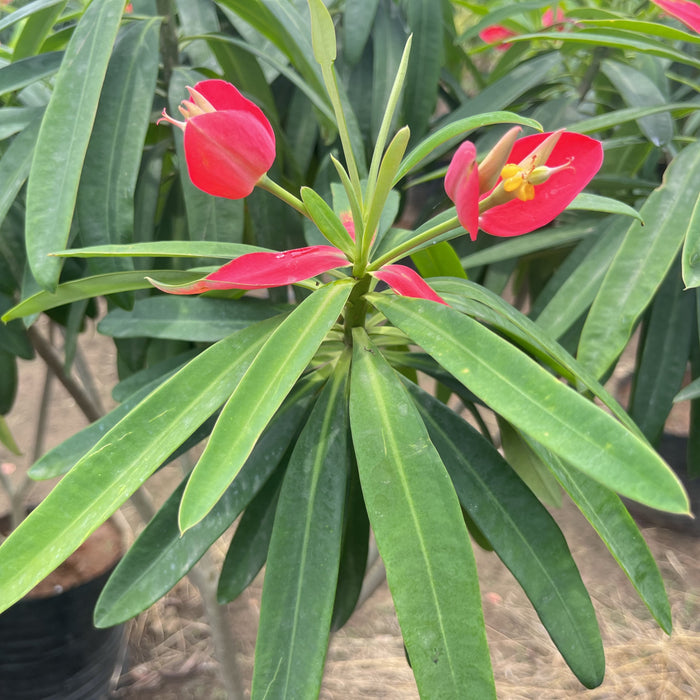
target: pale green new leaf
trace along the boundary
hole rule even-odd
[[[665,174],[662,185],[651,194],[640,210],[646,225],[634,222],[630,227],[607,272],[599,292],[594,301],[581,334],[578,352],[578,360],[597,376],[602,376],[615,361],[626,345],[640,316],[652,299],[671,266],[692,224],[694,209],[699,198],[697,184],[700,179],[700,144],[696,143],[686,148],[672,161]]]
[[[354,253],[354,244],[347,230],[334,211],[315,191],[308,187],[301,187],[300,194],[310,216],[320,231],[329,242],[349,256]]]
[[[335,32],[333,21],[328,10],[322,0],[308,0],[308,4],[311,17],[311,33],[313,49],[315,58],[319,65],[323,67],[331,65],[335,60],[337,54]]]
[[[20,598],[66,558],[140,486],[163,461],[223,403],[235,387],[269,334],[279,325],[279,319],[271,319],[233,335],[206,350],[161,386],[135,408],[102,438],[57,485],[54,489],[0,547],[0,609],[4,610]]]
[[[57,284],[61,266],[61,260],[48,256],[55,250],[65,248],[68,241],[81,171],[91,132],[105,73],[124,7],[122,0],[104,0],[89,4],[74,31],[55,81],[53,94],[45,112],[34,154],[27,190],[26,234],[28,258],[35,280],[46,290],[53,291]]]
[[[407,652],[421,696],[427,698],[495,698],[495,694],[473,554],[457,497],[448,475],[411,398],[396,373],[381,356],[362,329],[355,330],[350,399],[350,418],[353,441],[368,514],[384,564]]]
[[[322,341],[339,316],[352,288],[348,281],[339,281],[320,288],[299,305],[270,337],[241,380],[224,408],[205,450],[194,469],[184,492],[180,510],[180,526],[183,532],[197,523],[208,513],[234,478],[254,447],[260,435],[282,402],[317,351]]]
[[[350,355],[346,352],[328,381],[295,445],[281,489],[268,554],[261,604],[251,698],[315,698],[319,693],[328,642],[340,560],[343,518],[349,467],[348,450],[348,409],[346,389]]]
[[[688,502],[684,489],[673,472],[649,446],[607,413],[563,383],[517,348],[476,321],[446,306],[428,300],[371,294],[370,302],[485,403],[519,429],[591,477],[620,493],[655,508],[687,514]]]

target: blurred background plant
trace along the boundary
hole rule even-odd
[[[261,107],[276,130],[277,156],[270,175],[292,193],[309,185],[338,211],[348,206],[331,158],[343,158],[333,108],[313,54],[307,0],[103,0],[38,0],[4,3],[0,13],[0,312],[18,303],[30,322],[47,313],[52,329],[47,339],[17,319],[0,328],[0,414],[6,414],[16,398],[16,361],[38,352],[75,395],[85,396],[93,426],[44,456],[38,438],[33,478],[64,474],[108,430],[172,373],[212,343],[270,313],[257,305],[231,307],[225,299],[169,297],[154,293],[144,276],[175,283],[193,280],[192,267],[204,269],[243,252],[242,244],[282,250],[325,242],[317,228],[259,187],[245,200],[216,199],[194,188],[186,175],[181,135],[155,121],[163,109],[174,115],[188,85],[213,76],[227,79]],[[480,154],[486,153],[507,127],[475,122],[480,115],[508,110],[541,123],[545,131],[564,128],[603,140],[606,162],[589,189],[551,225],[526,236],[509,239],[460,237],[412,258],[423,276],[467,278],[510,300],[553,339],[558,339],[596,379],[606,379],[637,327],[641,331],[629,412],[649,441],[658,443],[674,399],[692,399],[688,465],[697,465],[700,434],[696,383],[679,395],[690,362],[692,380],[699,376],[696,294],[683,288],[696,286],[697,226],[699,36],[650,4],[634,2],[467,2],[463,0],[339,0],[327,3],[339,38],[335,72],[360,175],[365,178],[406,40],[413,36],[405,84],[392,127],[411,126],[410,148],[435,135],[431,151],[388,198],[382,226],[417,228],[441,215],[447,204],[442,182],[451,152],[468,131]],[[99,331],[114,338],[120,381],[112,395],[122,405],[104,418],[90,399],[90,379],[75,382],[71,368],[79,365],[78,336],[88,322],[99,317]],[[153,575],[130,601],[114,596],[120,615],[135,614],[174,585],[241,510],[222,517],[189,548],[178,549],[171,577]],[[530,484],[541,498],[556,500],[559,487],[547,457],[532,451],[502,416],[499,434],[509,461],[528,464]],[[273,483],[245,512],[270,535],[275,492]],[[264,564],[263,546],[239,580],[228,581],[220,600],[231,599]],[[214,415],[167,459],[175,459],[209,435]],[[102,245],[104,253],[75,257],[48,254]],[[114,257],[109,251],[120,244],[140,244],[132,257]],[[10,451],[17,448],[0,416],[0,440]],[[500,26],[501,44],[485,43],[485,29]],[[290,302],[285,288],[268,292],[274,305]],[[437,394],[446,399],[454,387],[444,380]],[[492,322],[491,309],[475,315]]]

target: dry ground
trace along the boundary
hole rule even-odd
[[[495,555],[476,549],[488,635],[500,699],[513,700],[583,698],[593,700],[629,698],[669,700],[700,697],[700,538],[653,526],[643,526],[643,533],[655,555],[666,581],[674,614],[674,633],[670,638],[658,629],[616,563],[573,506],[567,504],[553,513],[564,532],[596,606],[605,645],[608,671],[602,687],[586,692],[573,677],[542,628],[526,597]],[[197,592],[186,579],[157,604],[130,624],[128,660],[113,696],[138,700],[224,699],[210,633]],[[419,697],[410,670],[405,662],[401,638],[388,590],[382,585],[331,642],[322,693],[324,699],[382,698],[408,700]],[[226,609],[244,685],[249,685],[261,587],[261,579]],[[7,420],[21,446],[30,452],[44,371],[38,363],[22,363],[19,401]],[[87,423],[61,386],[54,387],[45,448],[49,448]],[[109,404],[109,391],[115,380],[111,343],[90,331],[83,344],[106,408]],[[149,488],[156,501],[161,500],[180,476],[176,468],[167,468]],[[0,446],[0,461],[7,473],[15,469],[16,482],[29,458],[15,458]],[[140,526],[135,510],[127,505],[123,511],[134,530]],[[215,559],[224,557],[226,538],[215,546]],[[36,500],[48,486],[42,484],[32,491]]]

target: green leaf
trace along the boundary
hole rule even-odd
[[[561,285],[547,303],[536,316],[537,325],[553,338],[560,338],[569,329],[591,304],[600,287],[604,276],[627,231],[628,224],[625,219],[617,218],[603,226],[595,241],[586,239],[578,245],[583,245],[587,242],[593,243],[586,252],[582,260],[575,261],[573,269],[566,271],[563,265],[559,268],[562,272]],[[560,281],[554,279],[560,272],[556,271],[552,279],[555,283]]]
[[[260,490],[282,459],[309,408],[310,401],[318,386],[318,381],[311,381],[304,384],[279,411],[233,483],[205,519],[183,534],[178,528],[178,510],[186,480],[177,488],[139,536],[110,577],[102,592],[95,609],[95,621],[98,626],[105,627],[120,623],[147,608],[173,587],[203,555],[214,541],[225,531]]]
[[[3,67],[0,71],[0,95],[21,89],[35,82],[51,76],[59,69],[64,53],[56,51],[42,54],[20,60]]]
[[[201,342],[214,342],[238,330],[282,312],[284,308],[269,304],[266,300],[245,297],[235,300],[200,297],[161,295],[135,301],[133,310],[113,309],[98,325],[98,331],[116,338],[137,337],[148,337]]]
[[[580,471],[569,467],[558,459],[551,459],[549,465],[559,482],[594,528],[629,579],[661,627],[670,635],[672,624],[670,606],[661,575],[650,551],[637,526],[618,496],[604,486],[588,477]]]
[[[317,697],[320,689],[334,603],[342,539],[343,512],[348,478],[348,409],[346,391],[350,357],[348,353],[342,357],[317,402],[294,448],[281,489],[268,556],[261,605],[251,697],[310,698]]]
[[[519,429],[591,477],[624,495],[653,507],[671,512],[686,513],[688,506],[687,496],[676,476],[651,448],[607,413],[564,384],[518,349],[474,320],[446,306],[426,300],[371,294],[368,299],[397,326],[490,407]]]
[[[700,196],[696,202],[690,217],[682,253],[682,274],[683,280],[687,288],[694,288],[700,286]]]
[[[466,279],[466,274],[454,249],[448,241],[443,241],[423,249],[410,256],[422,277],[426,278],[444,276],[451,276]]]
[[[15,355],[8,352],[0,348],[0,415],[4,415],[10,412],[14,403],[17,394],[18,386],[18,376],[17,359]]]
[[[373,28],[375,16],[379,5],[379,0],[356,0],[345,5],[343,17],[343,56],[350,65],[358,64]]]
[[[0,223],[3,221],[20,191],[29,173],[36,140],[42,117],[38,116],[15,137],[4,152],[0,161]]]
[[[431,437],[449,473],[462,504],[504,563],[514,575],[530,599],[546,629],[572,670],[586,687],[595,687],[602,682],[604,670],[604,655],[594,609],[565,540],[556,523],[539,501],[514,473],[491,443],[449,408],[418,388],[406,382],[420,410]]]
[[[602,376],[619,356],[629,339],[639,317],[650,302],[671,266],[691,225],[693,212],[699,197],[695,184],[700,178],[700,144],[694,144],[684,149],[671,163],[666,171],[663,184],[651,194],[640,211],[646,225],[635,222],[631,225],[609,268],[589,313],[580,338],[578,354],[579,361],[597,376]]]
[[[683,115],[700,109],[700,104],[689,102],[676,102],[652,107],[630,107],[612,111],[570,124],[567,128],[568,131],[580,133],[594,133],[660,113],[669,112],[674,116],[678,114]]]
[[[308,4],[311,17],[311,30],[312,42],[315,59],[322,67],[331,65],[335,61],[337,53],[335,31],[333,21],[329,12],[322,0],[308,0]]]
[[[585,193],[580,193],[566,208],[570,210],[581,210],[602,212],[612,214],[619,214],[629,216],[637,219],[643,224],[643,220],[639,212],[630,206],[612,198]]]
[[[83,278],[64,283],[58,286],[55,292],[39,292],[16,305],[0,318],[4,322],[30,315],[77,301],[98,296],[133,290],[152,288],[146,277],[153,277],[166,284],[176,285],[185,284],[201,278],[202,273],[172,270],[142,270],[112,273]]]
[[[76,465],[0,547],[0,609],[4,610],[20,598],[66,558],[140,486],[171,452],[177,447],[226,400],[273,329],[279,325],[279,319],[271,319],[239,332],[207,349],[145,399],[103,437]]]
[[[540,123],[532,119],[520,116],[511,112],[499,111],[475,115],[451,122],[428,136],[413,148],[403,160],[394,180],[394,184],[398,183],[405,175],[426,159],[430,162],[444,152],[458,139],[462,138],[468,133],[476,129],[495,124],[511,123],[529,126],[539,131],[543,131]],[[440,148],[443,144],[446,148]]]
[[[303,301],[285,320],[271,336],[238,385],[224,408],[205,450],[191,474],[180,508],[180,526],[183,532],[200,521],[219,499],[251,452],[263,430],[310,361],[328,332],[339,316],[352,288],[348,282],[340,281],[320,288]]]
[[[629,403],[629,413],[651,443],[656,444],[660,439],[673,404],[673,399],[681,387],[688,363],[691,343],[694,335],[695,295],[691,290],[683,290],[679,264],[674,264],[654,299],[640,341],[640,347],[632,392]]]
[[[26,18],[46,8],[63,3],[66,0],[36,0],[16,9],[0,21],[0,31],[1,31]]]
[[[331,207],[313,190],[308,187],[302,187],[300,193],[303,201],[311,218],[324,236],[332,245],[338,248],[348,256],[352,256],[354,252],[354,244],[347,230]]]
[[[59,20],[67,4],[67,0],[63,2],[47,7],[40,11],[32,14],[21,28],[14,44],[13,57],[13,62],[39,54],[43,44],[50,35],[54,27]]]
[[[269,252],[270,249],[245,244],[220,241],[162,241],[135,243],[123,245],[107,245],[70,249],[53,253],[54,256],[84,258],[118,256],[133,257],[183,257],[224,259],[229,260],[251,252]]]
[[[667,100],[653,81],[646,75],[633,67],[617,61],[606,59],[601,63],[601,70],[628,106],[633,107],[645,107],[665,104]],[[638,119],[639,127],[646,137],[657,147],[669,144],[673,138],[674,134],[673,119],[667,111]]]
[[[81,242],[85,245],[129,243],[133,238],[134,220],[134,193],[150,117],[158,69],[158,56],[160,17],[127,24],[119,34],[107,70],[94,126],[86,154],[76,202]],[[130,261],[120,259],[96,260],[92,265],[92,271],[106,273],[133,267]]]
[[[267,558],[278,500],[280,486],[288,463],[288,456],[272,474],[262,488],[249,503],[237,524],[221,569],[217,590],[217,603],[224,604],[230,602],[239,596],[252,582],[261,570]]]
[[[350,417],[353,441],[368,514],[386,570],[405,645],[421,696],[428,698],[495,698],[495,694],[473,555],[459,504],[450,480],[413,402],[394,371],[381,356],[362,329],[354,331],[354,349],[350,395]]]
[[[4,445],[9,451],[16,455],[20,455],[21,451],[18,446],[4,418],[4,416],[0,415],[0,444]]]
[[[28,258],[35,279],[45,290],[54,291],[58,281],[61,265],[60,260],[48,256],[52,251],[66,247],[68,241],[81,171],[107,66],[124,8],[122,0],[104,0],[89,4],[76,27],[55,80],[53,93],[45,112],[34,153],[27,191],[26,233]]]

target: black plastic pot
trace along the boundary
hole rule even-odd
[[[124,625],[106,629],[95,629],[92,620],[93,609],[100,592],[112,570],[92,580],[51,597],[23,599],[0,615],[0,699],[5,700],[97,700],[107,697],[124,638]]]

